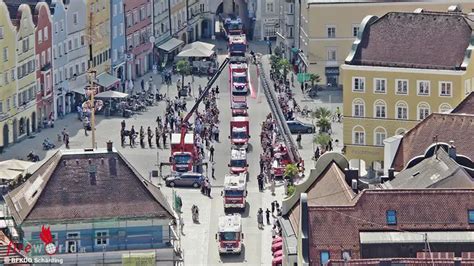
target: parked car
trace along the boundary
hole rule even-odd
[[[310,134],[315,132],[315,126],[311,124],[304,123],[300,121],[296,120],[291,120],[293,121],[287,121],[287,124],[291,133],[294,134],[302,134],[306,133]]]
[[[201,183],[205,178],[202,174],[198,173],[188,172],[186,173],[179,174],[168,176],[165,180],[165,184],[170,187],[179,186],[188,186],[192,187],[197,188],[201,186]]]

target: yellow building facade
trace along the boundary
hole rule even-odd
[[[89,12],[88,17],[88,21],[86,31],[90,31],[87,34],[92,42],[92,67],[97,71],[97,75],[111,71],[111,57],[110,50],[111,46],[110,29],[110,0],[87,0],[87,4]]]
[[[0,149],[7,146],[12,141],[13,137],[12,119],[17,111],[13,109],[13,99],[17,91],[17,85],[15,73],[16,73],[16,28],[11,22],[9,13],[6,4],[0,1],[0,82],[0,127],[2,131],[0,135]]]
[[[35,131],[39,121],[36,112],[36,94],[38,89],[36,75],[35,48],[35,26],[33,22],[32,12],[29,6],[25,4],[21,4],[18,8],[16,18],[11,17],[14,25],[16,25],[16,64],[16,73],[17,90],[11,101],[11,113],[13,117],[8,120],[12,127],[11,139],[9,136],[9,143],[16,142],[25,138],[33,131]]]
[[[460,65],[451,69],[434,65],[407,67],[399,60],[401,65],[383,66],[384,62],[372,62],[368,59],[358,60],[353,58],[363,56],[358,53],[371,53],[366,50],[361,52],[359,45],[370,48],[370,42],[378,42],[376,33],[370,32],[370,40],[362,31],[359,37],[354,43],[354,47],[341,68],[343,76],[343,137],[347,159],[359,159],[365,161],[366,168],[380,170],[383,165],[384,151],[384,139],[396,135],[400,135],[414,127],[417,123],[433,112],[448,112],[464,99],[474,88],[474,69],[471,54],[474,49],[474,40],[470,39],[472,28],[463,24],[464,36],[463,41],[467,47],[463,49],[457,49]],[[371,24],[379,18],[373,17],[367,17],[361,25],[361,30],[365,31],[365,24]],[[392,52],[384,53],[390,57],[392,53],[397,53],[396,49],[386,48]],[[449,46],[446,51],[439,51],[441,57],[449,51]],[[438,48],[429,53],[436,55]]]
[[[330,83],[333,85],[343,83],[343,78],[339,66],[343,64],[346,57],[349,52],[359,30],[360,22],[368,15],[380,16],[393,11],[398,11],[411,12],[418,8],[421,8],[432,11],[446,11],[449,6],[458,4],[464,13],[470,13],[474,8],[474,1],[469,0],[421,1],[399,2],[393,1],[382,1],[366,3],[370,1],[342,1],[306,0],[306,5],[301,6],[301,21],[299,47],[306,56],[307,60],[300,60],[302,67],[302,71],[319,74],[321,78],[321,83],[326,84]]]

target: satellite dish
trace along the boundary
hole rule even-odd
[[[154,36],[150,36],[149,39],[150,43],[153,43],[154,45],[155,41],[155,37]]]

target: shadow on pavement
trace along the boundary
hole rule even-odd
[[[245,244],[243,244],[242,247],[241,253],[239,254],[220,254],[221,261],[224,263],[242,263],[246,261],[245,258]],[[245,242],[245,239],[244,240]]]

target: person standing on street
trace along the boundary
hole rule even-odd
[[[126,124],[125,120],[122,120],[121,124],[121,128],[125,130],[126,126]]]
[[[160,148],[160,135],[161,135],[159,131],[159,129],[157,126],[155,129],[155,139],[157,148]]]
[[[219,87],[217,84],[215,89],[216,97],[217,98],[219,98]]]
[[[263,229],[263,211],[260,207],[257,214],[257,216],[258,228],[261,229]]]
[[[263,190],[263,175],[260,173],[257,178],[259,190],[261,193]]]
[[[267,225],[270,225],[270,212],[268,208],[267,208],[265,212],[266,214],[266,219]]]
[[[144,140],[144,136],[145,138],[144,134],[145,134],[143,126],[142,127],[141,125],[139,134],[140,140],[140,145],[143,149],[145,147]]]
[[[297,135],[296,141],[299,149],[303,148],[302,147],[301,145],[302,137],[300,133]]]
[[[167,130],[166,126],[165,128],[162,132],[163,147],[165,150],[166,146],[166,142],[167,134],[166,132]]]
[[[87,129],[88,131],[89,121],[87,117],[86,116],[83,120],[83,124],[85,136],[88,136]]]
[[[130,146],[133,147],[134,147],[135,143],[135,140],[134,142],[136,132],[133,125],[132,126],[130,132],[129,138],[130,142]]]
[[[141,81],[141,86],[143,92],[145,88],[145,84],[143,78]]]
[[[152,148],[152,143],[153,133],[150,126],[149,126],[147,130],[148,141],[149,147],[150,148]]]
[[[275,205],[276,201],[272,201],[274,202],[271,202],[271,210],[272,216],[275,210]]]
[[[210,155],[209,159],[212,163],[214,160],[214,149],[215,151],[214,146],[212,143],[211,146],[209,150],[210,151]]]

